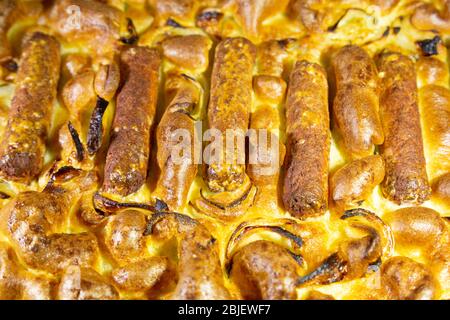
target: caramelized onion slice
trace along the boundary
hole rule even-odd
[[[76,148],[77,156],[77,160],[81,162],[84,158],[84,148],[79,136],[78,132],[76,130],[73,126],[71,122],[69,120],[68,125],[68,129],[72,138],[73,141]]]
[[[333,253],[320,264],[320,266],[308,274],[299,278],[297,281],[298,286],[317,284],[328,284],[333,283],[339,281],[343,279],[347,273],[348,269],[347,263],[340,257],[338,253]]]
[[[102,141],[103,132],[103,128],[102,123],[104,113],[109,103],[109,102],[98,96],[97,99],[96,105],[92,113],[90,121],[87,139],[87,146],[89,154],[92,155],[96,153],[100,149]]]
[[[114,213],[122,209],[129,208],[134,208],[146,210],[151,211],[156,211],[154,206],[149,204],[144,203],[130,202],[119,202],[108,198],[104,196],[97,192],[96,192],[94,196],[94,205],[96,209],[101,211],[105,213]]]
[[[276,233],[285,238],[291,241],[292,245],[292,250],[296,252],[302,247],[303,241],[301,237],[293,233],[278,225],[251,225],[252,222],[243,222],[235,229],[230,238],[227,244],[226,251],[226,257],[229,258],[232,256],[235,247],[237,243],[254,231],[262,230]],[[284,225],[295,223],[293,220],[289,220],[280,222]]]

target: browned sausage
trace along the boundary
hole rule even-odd
[[[169,75],[166,81],[166,95],[169,102],[165,112],[157,128],[157,158],[159,167],[161,171],[157,184],[157,194],[168,204],[170,209],[177,210],[183,206],[186,202],[190,187],[197,173],[197,164],[194,163],[194,139],[195,121],[190,115],[194,110],[200,99],[200,89],[198,84],[186,77],[179,75]],[[190,141],[187,147],[191,150],[190,155],[186,154],[182,159],[175,159],[171,156],[175,149],[172,146],[180,141],[174,141],[173,135],[177,130],[185,130],[184,133],[189,133]]]
[[[381,101],[381,113],[385,136],[385,141],[381,149],[385,161],[386,175],[382,187],[384,195],[389,199],[399,204],[406,202],[421,203],[428,199],[430,190],[426,171],[417,95],[416,76],[413,62],[406,56],[396,53],[384,53],[379,60],[380,70],[383,74]]]
[[[249,112],[252,101],[252,71],[255,59],[256,51],[255,46],[249,41],[243,38],[228,38],[220,43],[216,49],[215,59],[211,79],[211,92],[208,110],[208,119],[210,128],[219,130],[222,134],[225,143],[225,136],[227,129],[241,130],[244,135],[247,131],[249,123]],[[210,164],[207,168],[205,178],[210,189],[215,192],[228,191],[233,191],[239,188],[243,183],[246,177],[245,168],[245,164],[239,164],[237,160],[239,156],[235,149],[232,155],[232,163],[226,163],[225,151],[221,161]]]
[[[112,128],[111,140],[106,159],[104,183],[102,189],[107,192],[125,196],[135,192],[143,185],[146,180],[150,146],[150,130],[154,120],[157,99],[160,57],[156,50],[143,47],[127,47],[121,54],[121,73],[124,83],[117,97],[117,106]]]
[[[321,66],[303,60],[296,63],[291,75],[286,103],[286,129],[287,137],[285,167],[286,173],[284,178],[283,199],[285,208],[292,214],[298,217],[305,217],[323,214],[327,208],[328,188],[328,168],[330,144],[330,138],[328,104],[328,88],[325,70]]]
[[[24,46],[16,81],[16,88],[9,113],[7,129],[3,136],[0,154],[0,174],[7,179],[20,181],[27,183],[40,173],[43,163],[45,148],[45,144],[50,124],[51,111],[56,94],[56,90],[59,76],[60,58],[59,45],[56,39],[48,35],[36,31],[29,37]]]
[[[345,165],[333,174],[333,175],[330,179],[330,189],[331,197],[335,203],[338,209],[342,209],[345,210],[354,207],[358,207],[360,203],[368,198],[375,187],[383,181],[385,173],[383,158],[378,155],[373,155],[361,159],[355,160]]]
[[[261,299],[265,300],[296,299],[296,290],[297,270],[299,266],[288,250],[278,245],[268,241],[256,241],[247,245],[238,251],[233,258],[231,272],[231,279],[239,289],[241,294],[244,299],[260,300]]]
[[[332,63],[334,71],[336,86],[336,94],[333,105],[333,114],[336,121],[337,129],[342,137],[344,146],[349,155],[353,158],[358,158],[368,156],[373,154],[374,146],[382,143],[384,139],[382,126],[380,120],[379,113],[378,80],[376,65],[364,49],[353,45],[349,45],[340,49],[334,57]]]
[[[384,262],[381,268],[381,284],[390,299],[413,300],[424,300],[435,299],[437,292],[435,280],[432,274],[424,265],[406,257],[393,257]]]

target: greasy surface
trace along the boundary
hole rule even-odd
[[[56,95],[56,87],[58,82],[60,57],[58,42],[52,37],[41,33],[32,33],[26,42],[23,49],[16,81],[16,88],[8,117],[8,124],[2,138],[2,146],[0,152],[0,170],[2,177],[27,183],[37,176],[42,168],[45,149],[45,143],[49,128],[53,102]]]
[[[150,147],[150,131],[155,116],[160,58],[157,51],[141,47],[131,47],[125,49],[121,54],[121,77],[123,81],[123,85],[117,96],[117,106],[112,129],[111,140],[106,160],[105,171],[104,191],[124,196],[137,191],[142,185],[146,178]]]
[[[383,74],[383,86],[381,96],[381,113],[385,135],[385,139],[382,149],[382,154],[385,161],[386,175],[383,184],[383,193],[390,199],[399,204],[409,202],[420,204],[429,198],[430,189],[426,170],[417,94],[416,75],[413,62],[406,56],[396,53],[384,53],[379,60],[380,70]]]
[[[263,0],[259,1],[239,0],[101,0],[28,1],[0,0],[0,137],[4,139],[15,89],[20,86],[20,59],[25,41],[34,30],[54,36],[60,44],[61,70],[57,94],[48,122],[46,145],[41,172],[26,185],[3,177],[0,181],[0,299],[111,299],[244,298],[251,294],[266,298],[319,299],[450,299],[450,240],[448,219],[450,207],[448,116],[449,97],[448,54],[450,27],[449,0]],[[400,80],[408,78],[408,89],[416,83],[426,171],[433,192],[418,208],[414,203],[399,204],[384,197],[377,179],[350,195],[357,195],[347,212],[332,200],[321,215],[298,218],[283,205],[283,179],[288,167],[283,155],[288,141],[286,90],[291,86],[290,75],[297,61],[319,64],[330,89],[314,92],[313,97],[328,96],[331,113],[336,92],[332,60],[347,45],[360,47],[368,55],[350,54],[336,62],[370,77],[371,81],[355,86],[367,96],[377,94],[371,80],[377,81],[379,90],[388,83],[386,72],[374,71],[370,61],[378,62],[381,54],[396,51],[409,58],[417,76],[399,72]],[[135,45],[160,52],[159,83],[155,83],[154,117],[145,173],[140,188],[126,196],[103,191],[106,156],[115,132],[111,129],[118,106],[118,93],[127,88],[119,56]],[[217,110],[227,111],[213,118],[223,131],[238,126],[269,130],[272,142],[279,142],[279,154],[272,150],[267,157],[280,163],[268,174],[260,163],[223,169],[233,191],[211,192],[203,165],[183,167],[187,170],[167,170],[170,156],[157,134],[158,125],[191,127],[192,121],[201,120],[203,129],[210,127],[208,111],[215,98]],[[362,159],[354,165],[334,119],[324,126],[331,129],[328,169],[323,171],[330,178],[342,168],[355,168],[341,182],[355,188],[354,179],[381,168],[377,160],[366,171]],[[144,120],[137,102],[146,97],[138,88],[149,86],[148,63],[137,72],[146,75],[127,90],[131,99],[123,118]],[[99,97],[109,102],[102,117],[97,118],[98,142],[95,152],[87,152],[88,133],[92,112]],[[422,143],[408,124],[391,135],[394,141]],[[134,142],[123,143],[116,152],[133,152],[146,144],[140,132]],[[215,55],[222,41],[243,44],[224,55]],[[68,122],[77,133],[85,154],[81,162]],[[381,147],[369,145],[365,159],[380,159]],[[164,114],[171,109],[183,110],[172,123]],[[124,156],[119,166],[127,167],[132,157]],[[99,195],[111,198],[109,207],[101,203]],[[332,196],[331,179],[323,198]],[[176,210],[184,215],[152,212],[156,211]],[[325,163],[309,163],[313,172]],[[164,198],[166,186],[177,191]],[[405,122],[417,117],[408,111]],[[323,179],[310,175],[314,185]],[[175,179],[171,171],[189,179]],[[402,151],[400,159],[408,159],[408,152]],[[312,158],[307,152],[299,163]],[[368,100],[356,97],[347,103]],[[169,208],[155,199],[166,199]],[[52,66],[57,70],[57,60],[52,58]],[[199,200],[210,203],[199,208]],[[248,283],[245,274],[257,281]],[[411,101],[402,96],[401,102]]]
[[[327,208],[328,194],[328,168],[330,140],[328,105],[326,73],[319,65],[310,63],[303,61],[297,62],[290,77],[290,84],[287,95],[286,106],[286,128],[287,140],[286,147],[287,153],[285,161],[286,173],[284,178],[283,195],[283,202],[287,210],[294,215],[301,218],[323,214]]]
[[[336,94],[333,104],[333,111],[337,131],[342,135],[344,146],[351,158],[359,158],[373,154],[374,145],[378,145],[382,143],[384,139],[382,126],[380,121],[379,112],[378,89],[378,78],[376,66],[366,51],[356,46],[345,46],[337,52],[333,59],[332,63],[336,86]]]

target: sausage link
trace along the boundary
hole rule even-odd
[[[215,60],[211,80],[211,93],[208,111],[208,119],[210,128],[219,130],[225,138],[226,129],[242,130],[244,135],[248,128],[249,122],[249,111],[252,101],[252,70],[255,62],[256,48],[251,42],[243,38],[230,38],[221,42],[216,49]],[[237,150],[235,149],[233,155],[233,163],[225,163],[225,155],[223,155],[222,160],[218,162],[210,164],[206,171],[206,180],[210,189],[215,192],[237,190],[246,179],[245,164],[237,164]]]
[[[341,48],[333,59],[333,67],[336,83],[336,94],[333,105],[333,112],[338,130],[342,137],[345,148],[349,155],[353,158],[360,158],[373,154],[374,145],[381,144],[384,140],[381,122],[379,116],[378,82],[377,67],[365,50],[356,46],[350,45]]]
[[[190,115],[197,104],[200,97],[199,87],[191,80],[180,75],[170,75],[166,82],[166,96],[170,99],[169,103],[157,129],[157,159],[159,167],[161,171],[157,185],[158,193],[164,201],[168,204],[170,209],[176,210],[185,204],[190,187],[197,173],[197,166],[194,162],[193,137],[194,139],[195,121]],[[174,134],[177,130],[183,130],[183,133],[189,133],[190,141],[183,141],[190,149],[190,155],[185,154],[181,159],[173,159],[172,154],[173,148],[171,147],[174,143],[178,144],[180,142],[174,140]]]
[[[52,105],[55,98],[59,75],[60,59],[59,44],[55,38],[39,32],[34,32],[27,40],[24,47],[17,76],[16,87],[9,115],[7,128],[4,135],[0,152],[0,171],[2,176],[8,179],[27,183],[38,175],[42,167],[45,150],[45,141],[49,130]]]
[[[328,104],[328,88],[325,70],[319,65],[302,60],[296,63],[291,75],[286,104],[286,128],[287,138],[286,173],[284,179],[283,200],[285,208],[292,214],[299,217],[303,217],[323,214],[327,208],[328,188],[328,167],[330,147],[330,138]]]
[[[386,175],[382,187],[384,195],[389,199],[397,203],[411,202],[419,204],[425,201],[430,196],[430,188],[426,171],[417,95],[416,76],[413,62],[406,56],[396,53],[384,53],[379,60],[380,70],[384,75],[382,83],[381,104],[381,113],[385,136],[385,141],[381,149],[386,164]]]
[[[121,52],[121,73],[124,81],[123,86],[117,97],[116,112],[112,127],[111,140],[106,160],[103,190],[123,196],[136,192],[146,181],[150,146],[150,131],[155,115],[159,76],[160,56],[156,50],[142,47],[130,47]]]

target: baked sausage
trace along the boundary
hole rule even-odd
[[[124,83],[117,97],[116,111],[112,127],[111,140],[106,159],[105,170],[105,176],[102,190],[107,192],[125,196],[135,192],[143,185],[146,180],[150,146],[150,131],[155,115],[158,87],[160,59],[158,52],[153,49],[133,46],[124,49],[121,54],[121,76]]]
[[[328,190],[328,167],[330,147],[330,138],[328,104],[328,88],[325,70],[319,65],[304,60],[297,62],[291,74],[286,103],[286,131],[287,135],[284,184],[283,191],[283,202],[287,211],[298,217],[305,217],[323,214],[327,208]]]
[[[420,204],[429,198],[430,189],[426,170],[418,104],[416,80],[416,75],[413,62],[407,57],[398,53],[385,53],[380,57],[379,66],[383,75],[381,100],[381,113],[385,137],[381,150],[386,165],[386,175],[382,187],[385,197],[399,204],[409,202]]]
[[[9,114],[7,128],[4,134],[0,154],[0,173],[6,179],[28,183],[40,173],[43,164],[45,149],[45,143],[48,133],[53,102],[55,98],[59,75],[60,61],[59,43],[51,36],[35,31],[27,40],[24,46],[16,81],[16,87]]]
[[[355,160],[345,165],[334,173],[330,179],[330,191],[331,197],[339,210],[346,210],[354,207],[358,207],[360,203],[367,199],[375,187],[383,181],[385,173],[383,158],[378,155],[373,155],[361,159]]]
[[[333,58],[332,62],[335,78],[336,90],[336,94],[333,105],[333,113],[337,128],[342,138],[345,149],[351,158],[360,158],[373,154],[374,146],[382,143],[384,139],[382,126],[380,121],[379,112],[378,81],[377,67],[365,50],[357,46],[349,45],[340,49]]]
[[[169,102],[165,112],[157,128],[157,157],[158,165],[161,171],[157,184],[157,193],[168,205],[170,209],[177,210],[183,206],[186,202],[190,187],[197,173],[197,164],[194,163],[194,141],[195,121],[190,115],[194,110],[200,99],[200,92],[199,85],[192,80],[181,75],[169,75],[166,81],[166,96]],[[174,142],[178,145],[179,141],[174,141],[174,134],[178,130],[184,130],[183,133],[189,133],[189,141],[183,141],[190,150],[190,154],[184,154],[176,160],[171,153],[176,150],[173,146]]]
[[[229,38],[222,41],[216,48],[215,59],[211,79],[211,89],[210,100],[208,108],[208,120],[210,129],[215,129],[219,130],[223,137],[225,143],[226,130],[240,130],[245,136],[249,123],[249,112],[252,101],[252,71],[255,59],[256,51],[255,47],[249,40],[242,38]],[[227,163],[224,151],[220,160],[212,163],[207,167],[205,177],[207,183],[211,191],[217,192],[228,191],[233,191],[239,188],[246,179],[245,164],[238,163],[238,159],[237,148],[235,148],[229,156],[231,163]]]

